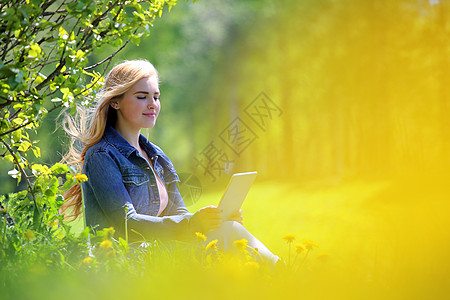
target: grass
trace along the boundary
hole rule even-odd
[[[149,294],[156,295],[152,288],[164,287],[165,291],[156,294],[170,298],[209,296],[214,293],[221,293],[219,298],[228,299],[233,296],[233,292],[240,294],[239,298],[253,298],[256,294],[263,298],[277,298],[282,294],[287,297],[324,298],[353,299],[442,299],[448,294],[450,285],[450,248],[448,211],[450,207],[448,201],[450,193],[445,180],[436,181],[431,178],[425,179],[414,178],[380,181],[358,181],[330,184],[303,184],[274,182],[257,182],[252,188],[243,205],[245,227],[287,262],[288,258],[288,244],[282,239],[285,234],[293,234],[297,237],[294,243],[307,239],[315,242],[320,246],[311,251],[298,273],[275,276],[261,285],[261,277],[246,277],[237,271],[234,266],[225,267],[216,272],[196,269],[193,265],[170,267],[173,259],[168,257],[156,267],[157,273],[152,275],[153,284],[137,287],[133,294],[140,295]],[[192,212],[203,206],[218,203],[222,191],[204,193],[198,202],[187,208]],[[117,280],[136,285],[150,279],[145,277],[136,281],[112,276],[111,283]],[[105,284],[103,280],[90,282],[91,287]],[[177,283],[185,288],[172,290],[169,285]],[[78,281],[85,282],[81,275]]]
[[[315,287],[323,292],[323,285],[343,295],[351,291],[369,298],[418,299],[433,296],[441,298],[450,286],[450,241],[448,230],[450,223],[448,216],[450,205],[448,201],[450,193],[445,180],[438,182],[432,179],[408,178],[410,179],[383,181],[356,181],[325,186],[289,184],[277,182],[260,182],[253,186],[243,205],[244,223],[249,230],[269,247],[275,253],[287,260],[287,243],[281,239],[284,234],[295,234],[299,243],[305,238],[317,242],[320,247],[312,251],[306,262],[304,283],[308,282],[308,290],[312,291]],[[222,192],[205,194],[198,203],[191,207],[191,211],[208,204],[217,204]]]
[[[326,188],[300,187],[293,184],[274,182],[264,182],[253,186],[243,205],[244,217],[244,223],[249,230],[275,252],[283,256],[288,248],[282,238],[284,234],[295,234],[299,243],[304,238],[317,242],[320,246],[320,251],[335,255],[339,253],[339,248],[355,248],[357,244],[361,245],[360,237],[370,235],[375,229],[377,219],[372,210],[363,207],[363,204],[384,187],[386,183],[375,183],[355,182],[340,186],[334,186]],[[204,194],[199,202],[188,208],[192,211],[209,204],[217,204],[222,192]]]

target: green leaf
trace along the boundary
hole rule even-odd
[[[62,38],[63,40],[67,40],[68,38],[68,34],[66,30],[62,27],[59,27],[58,32],[58,33],[61,39]]]
[[[18,150],[24,152],[31,148],[32,144],[31,143],[27,141],[23,141],[22,144],[21,142],[18,148]]]
[[[44,194],[49,197],[51,197],[55,195],[55,192],[51,189],[47,189]]]
[[[60,91],[64,94],[62,95],[66,95],[70,93],[70,92],[69,88],[65,87],[63,88],[60,89]]]
[[[38,58],[40,55],[40,54],[42,51],[39,45],[37,44],[32,44],[31,46],[30,44],[30,49],[28,53],[29,56],[32,57]]]
[[[32,166],[33,174],[38,175],[47,175],[51,172],[49,172],[49,168],[47,166],[39,164],[33,164]]]
[[[76,58],[80,59],[81,58],[85,57],[85,53],[81,50],[77,50],[76,54]]]
[[[37,231],[40,226],[40,214],[39,210],[37,206],[34,206],[33,220],[33,224],[36,231]],[[26,196],[31,198],[31,195],[27,194],[29,195]]]
[[[140,42],[140,37],[136,36],[133,36],[131,40],[133,44],[136,44],[134,45],[139,46]]]
[[[19,126],[23,124],[23,120],[22,118],[18,118],[18,117],[14,119],[13,118],[12,122],[14,125]]]
[[[56,163],[49,169],[55,174],[63,174],[68,172],[69,170],[68,166],[64,164],[60,163]]]
[[[36,146],[32,147],[32,149],[33,153],[36,158],[40,158],[41,156],[40,148]]]

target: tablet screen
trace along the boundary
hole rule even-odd
[[[230,218],[235,212],[239,210],[256,177],[257,173],[256,171],[252,172],[240,173],[233,174],[223,195],[219,203],[218,207],[223,209],[223,219],[226,220]]]

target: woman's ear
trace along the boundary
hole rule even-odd
[[[110,106],[115,109],[118,110],[119,109],[119,105],[118,102],[111,102]]]

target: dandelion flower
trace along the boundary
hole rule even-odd
[[[108,249],[108,248],[112,247],[112,242],[109,240],[105,240],[100,243],[100,248],[104,249]]]
[[[236,248],[240,251],[244,251],[246,249],[247,245],[247,240],[244,238],[240,240],[237,240],[233,242]]]
[[[195,232],[195,234],[198,240],[202,241],[206,241],[207,238],[206,237],[203,233],[199,232]]]
[[[318,244],[317,243],[310,240],[304,239],[303,242],[304,246],[305,244],[306,249],[311,250],[314,248],[312,247],[318,247]]]
[[[46,224],[50,227],[54,227],[57,226],[59,222],[57,221],[59,220],[57,220],[52,221],[54,222],[50,221]]]
[[[208,245],[204,248],[207,250],[211,249],[211,248],[215,247],[215,246],[218,241],[217,239],[216,239],[208,243]]]
[[[78,183],[84,182],[88,180],[87,176],[85,174],[81,174],[79,173],[75,175],[75,178]]]
[[[285,234],[283,237],[283,239],[287,241],[289,243],[293,242],[295,240],[296,236],[295,234]]]
[[[300,254],[306,251],[307,249],[304,245],[300,243],[296,243],[294,247],[295,247],[297,255],[298,254]]]
[[[87,264],[91,263],[93,259],[91,258],[93,257],[87,257],[85,258],[84,258],[82,262],[83,264]]]
[[[35,232],[33,230],[29,229],[27,229],[27,231],[25,233],[25,238],[31,240],[29,239],[33,239],[35,236]]]
[[[109,227],[106,231],[105,240],[110,238],[114,235],[115,231],[113,227]]]

